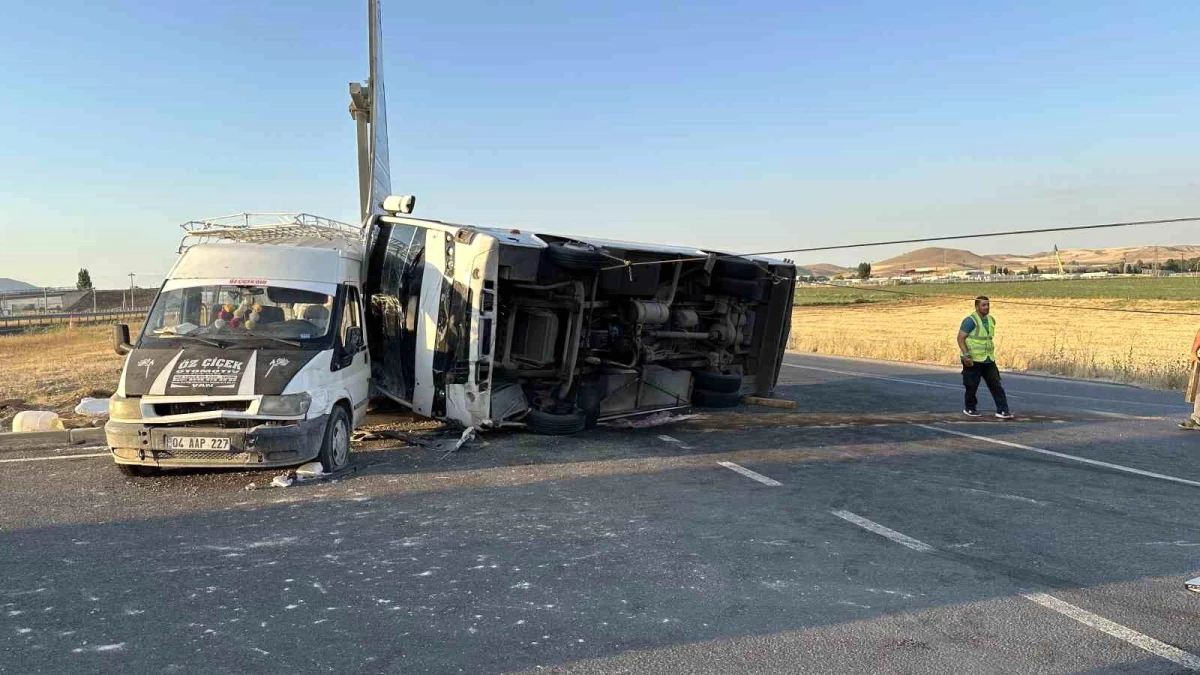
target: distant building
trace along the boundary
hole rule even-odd
[[[87,292],[71,288],[39,288],[32,289],[0,292],[0,316],[8,316],[25,313],[40,313],[60,311],[78,301]]]

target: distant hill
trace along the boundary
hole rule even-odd
[[[1156,260],[1161,263],[1169,259],[1188,259],[1200,257],[1200,245],[1174,245],[1168,246],[1119,247],[1095,249],[1059,249],[1065,266],[1100,266],[1120,264],[1123,259],[1130,263],[1140,260],[1149,265]],[[1025,269],[1035,265],[1044,270],[1053,270],[1058,267],[1053,251],[1049,251],[1026,255],[996,254],[991,257],[1012,268]]]
[[[822,276],[831,278],[840,274],[848,274],[854,271],[849,268],[842,267],[835,265],[824,263],[817,263],[817,264],[798,266],[798,273],[802,276]]]
[[[988,256],[982,256],[967,250],[936,247],[926,247],[873,263],[872,264],[872,276],[885,276],[899,274],[907,270],[930,268],[949,271],[969,269],[987,269],[992,265],[1001,265],[1000,261]]]
[[[0,278],[0,292],[8,291],[31,290],[37,288],[36,286],[21,281],[8,278]]]
[[[941,273],[972,269],[988,271],[992,265],[1009,268],[1013,271],[1024,271],[1036,265],[1043,272],[1057,272],[1057,264],[1053,251],[1025,254],[977,254],[969,250],[937,247],[925,247],[883,260],[872,262],[872,276],[897,276],[909,270],[936,268]],[[1169,259],[1192,259],[1200,257],[1200,245],[1173,245],[1167,246],[1116,247],[1093,249],[1059,249],[1066,267],[1101,267],[1118,265],[1124,260],[1131,263],[1141,260],[1146,266],[1155,262],[1164,263]],[[853,274],[853,269],[820,263],[801,267],[800,274],[832,277],[838,274]]]

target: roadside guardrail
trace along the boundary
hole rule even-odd
[[[60,325],[82,325],[102,323],[124,319],[137,320],[144,318],[149,308],[139,308],[122,310],[103,310],[95,312],[70,312],[14,315],[0,317],[0,332],[8,332],[25,328]]]

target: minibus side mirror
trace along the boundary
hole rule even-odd
[[[128,324],[117,324],[113,326],[112,336],[113,346],[116,353],[120,355],[126,355],[134,349],[130,342],[130,333]]]
[[[350,354],[355,354],[360,351],[363,345],[363,337],[362,328],[358,326],[352,326],[347,329],[345,343],[345,351]]]

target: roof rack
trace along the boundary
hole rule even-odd
[[[298,240],[319,240],[332,241],[338,239],[352,243],[361,242],[362,232],[360,227],[323,217],[304,213],[242,213],[189,221],[180,226],[186,232],[178,247],[180,253],[191,246],[224,241],[258,243],[294,243]]]

